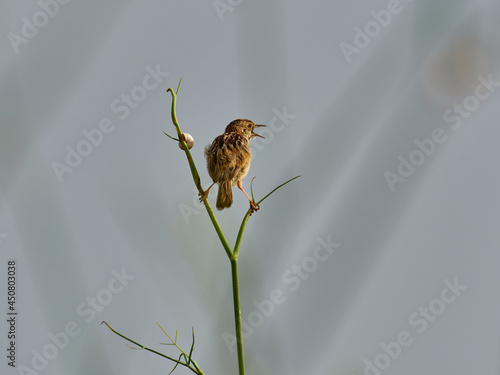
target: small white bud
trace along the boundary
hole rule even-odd
[[[187,133],[183,133],[182,135],[188,147],[188,149],[191,149],[194,145],[194,141],[193,137],[189,134]],[[180,149],[184,150],[181,142],[178,143]]]

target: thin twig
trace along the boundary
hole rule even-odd
[[[196,374],[200,375],[204,375],[203,373],[193,361],[194,368],[192,367],[188,364],[176,359],[154,350],[144,346],[120,333],[113,329],[107,322],[104,321],[100,324],[105,324],[112,332],[126,340],[134,344],[138,347],[144,350],[146,350],[175,362],[177,365],[175,366],[179,365],[179,364],[188,368]],[[182,350],[180,351],[184,353]]]

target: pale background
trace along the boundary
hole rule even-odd
[[[366,360],[387,365],[382,374],[500,374],[500,302],[498,295],[500,256],[499,92],[480,88],[483,99],[467,99],[473,110],[449,123],[442,116],[475,93],[481,77],[500,82],[500,2],[491,0],[402,1],[386,26],[377,31],[371,11],[388,10],[388,1],[232,1],[231,9],[219,15],[211,1],[126,1],[86,2],[74,0],[57,8],[33,37],[13,49],[7,33],[22,35],[23,19],[45,22],[38,2],[7,1],[0,5],[1,46],[0,225],[1,275],[6,275],[7,259],[18,260],[18,364],[30,367],[35,351],[42,352],[54,335],[73,320],[81,330],[39,374],[168,374],[173,364],[153,354],[128,349],[124,341],[99,324],[103,320],[141,343],[177,356],[173,348],[157,345],[167,340],[154,321],[171,333],[178,329],[180,344],[188,350],[192,325],[196,333],[195,359],[206,374],[236,374],[237,362],[224,343],[223,332],[234,333],[229,264],[205,213],[197,204],[185,156],[162,132],[175,133],[170,120],[171,97],[165,91],[183,77],[176,110],[182,129],[196,138],[192,151],[204,185],[210,182],[204,166],[203,149],[232,119],[244,117],[264,124],[276,121],[265,142],[254,141],[255,156],[250,173],[257,198],[297,173],[303,176],[269,198],[249,221],[240,256],[243,317],[260,317],[254,303],[270,298],[272,290],[281,290],[287,299],[257,326],[245,342],[247,374],[375,374],[365,369]],[[112,130],[60,183],[53,169],[53,162],[65,163],[68,147],[74,149],[104,119],[112,120]],[[413,172],[391,190],[383,173],[398,173],[399,157],[418,156],[415,140],[429,138],[440,127],[446,136]],[[231,244],[249,202],[236,189],[234,207],[216,214]],[[340,47],[343,42],[354,45],[355,29],[372,28],[373,38],[347,61]],[[97,295],[114,298],[88,323],[76,307]],[[406,330],[413,342],[386,364],[382,347]],[[421,334],[409,318],[429,304],[435,309],[445,306]],[[315,268],[311,259],[319,239],[328,240],[341,245]],[[112,110],[112,103],[134,90],[135,95],[148,94],[125,115]],[[0,348],[7,347],[6,276],[1,276],[1,294]],[[114,271],[123,271],[135,278],[116,295],[106,291]],[[439,302],[446,279],[468,287],[450,304]],[[165,73],[157,87],[149,91],[140,89],[148,67]],[[304,261],[308,270],[296,291],[285,281]],[[1,374],[16,374],[2,354]],[[291,116],[287,123],[272,118],[284,109]]]

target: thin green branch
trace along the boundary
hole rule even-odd
[[[234,249],[232,255],[231,260],[233,259],[237,260],[239,255],[239,251],[242,238],[247,223],[253,211],[254,210],[250,207],[248,211],[246,213],[240,226],[236,240],[234,247]]]
[[[190,361],[187,363],[191,362],[192,354],[194,350],[195,341],[194,328],[193,326],[192,328],[192,344],[190,350],[188,360]]]
[[[262,202],[277,190],[290,182],[302,176],[298,175],[290,179],[278,186],[265,196],[258,202],[256,203],[260,204]]]
[[[252,200],[255,204],[255,200],[253,192],[253,182],[255,178],[256,177],[253,177],[250,183],[251,194]]]
[[[126,340],[136,345],[138,348],[133,349],[141,349],[146,350],[163,357],[172,361],[176,363],[176,368],[178,364],[188,368],[196,374],[200,375],[204,375],[204,374],[195,363],[194,361],[191,361],[195,367],[191,367],[189,363],[185,363],[181,361],[176,359],[164,354],[144,346],[120,333],[113,329],[107,322],[104,321],[100,324],[105,324],[112,332]],[[177,345],[176,346],[181,352],[185,354]]]
[[[131,346],[128,344],[126,344],[127,347],[134,350],[142,350],[146,348],[143,347],[135,347]]]
[[[177,362],[173,368],[169,373],[169,375],[173,373],[179,364],[181,362]],[[180,355],[178,360],[180,361],[180,360],[182,356],[182,354]]]
[[[178,86],[176,91],[176,95],[177,95],[180,88],[180,87],[182,80],[182,76],[179,81]]]
[[[156,323],[163,332],[170,340],[172,344],[173,345],[181,352],[181,356],[179,357],[179,361],[182,356],[184,356],[185,361],[185,363],[188,367],[192,363],[195,368],[195,369],[199,371],[199,373],[202,373],[195,361],[192,358],[192,354],[194,350],[195,339],[194,330],[194,326],[192,329],[192,337],[193,339],[189,355],[186,354],[177,344],[177,332],[176,330],[175,340],[172,340],[172,339],[168,334],[161,326],[157,321]]]
[[[166,344],[169,345],[173,345],[183,354],[185,354],[183,350],[177,345],[177,332],[176,330],[175,340],[172,340],[172,339],[168,334],[161,326],[157,321],[156,323],[158,326],[169,339],[171,342],[171,344]]]
[[[178,141],[180,140],[176,138],[171,136],[165,132],[163,132],[165,135],[172,139],[176,141]]]
[[[180,127],[177,120],[176,111],[176,98],[180,87],[181,79],[175,94],[172,88],[170,88],[166,91],[171,93],[172,97],[172,104],[171,113],[172,121],[175,127],[181,143],[186,154],[194,182],[198,190],[200,196],[203,197],[203,202],[214,227],[228,257],[231,258],[232,254],[231,249],[213,212],[207,198],[204,193],[199,175],[188,147],[184,140]]]
[[[246,213],[240,226],[233,252],[233,255],[231,259],[237,259],[239,255],[239,251],[243,234],[247,223],[250,217],[254,210],[250,207]],[[278,186],[269,193],[256,204],[259,204],[262,202],[277,190],[292,181],[300,177],[300,175],[290,179]],[[253,195],[253,187],[252,187],[254,178],[251,182],[251,186],[252,200],[255,202]]]

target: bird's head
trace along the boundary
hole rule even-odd
[[[226,127],[225,131],[226,133],[237,132],[244,136],[249,140],[254,139],[252,138],[259,137],[265,139],[263,136],[254,132],[254,129],[260,127],[264,127],[267,125],[258,125],[250,120],[246,119],[238,119],[233,121]]]

